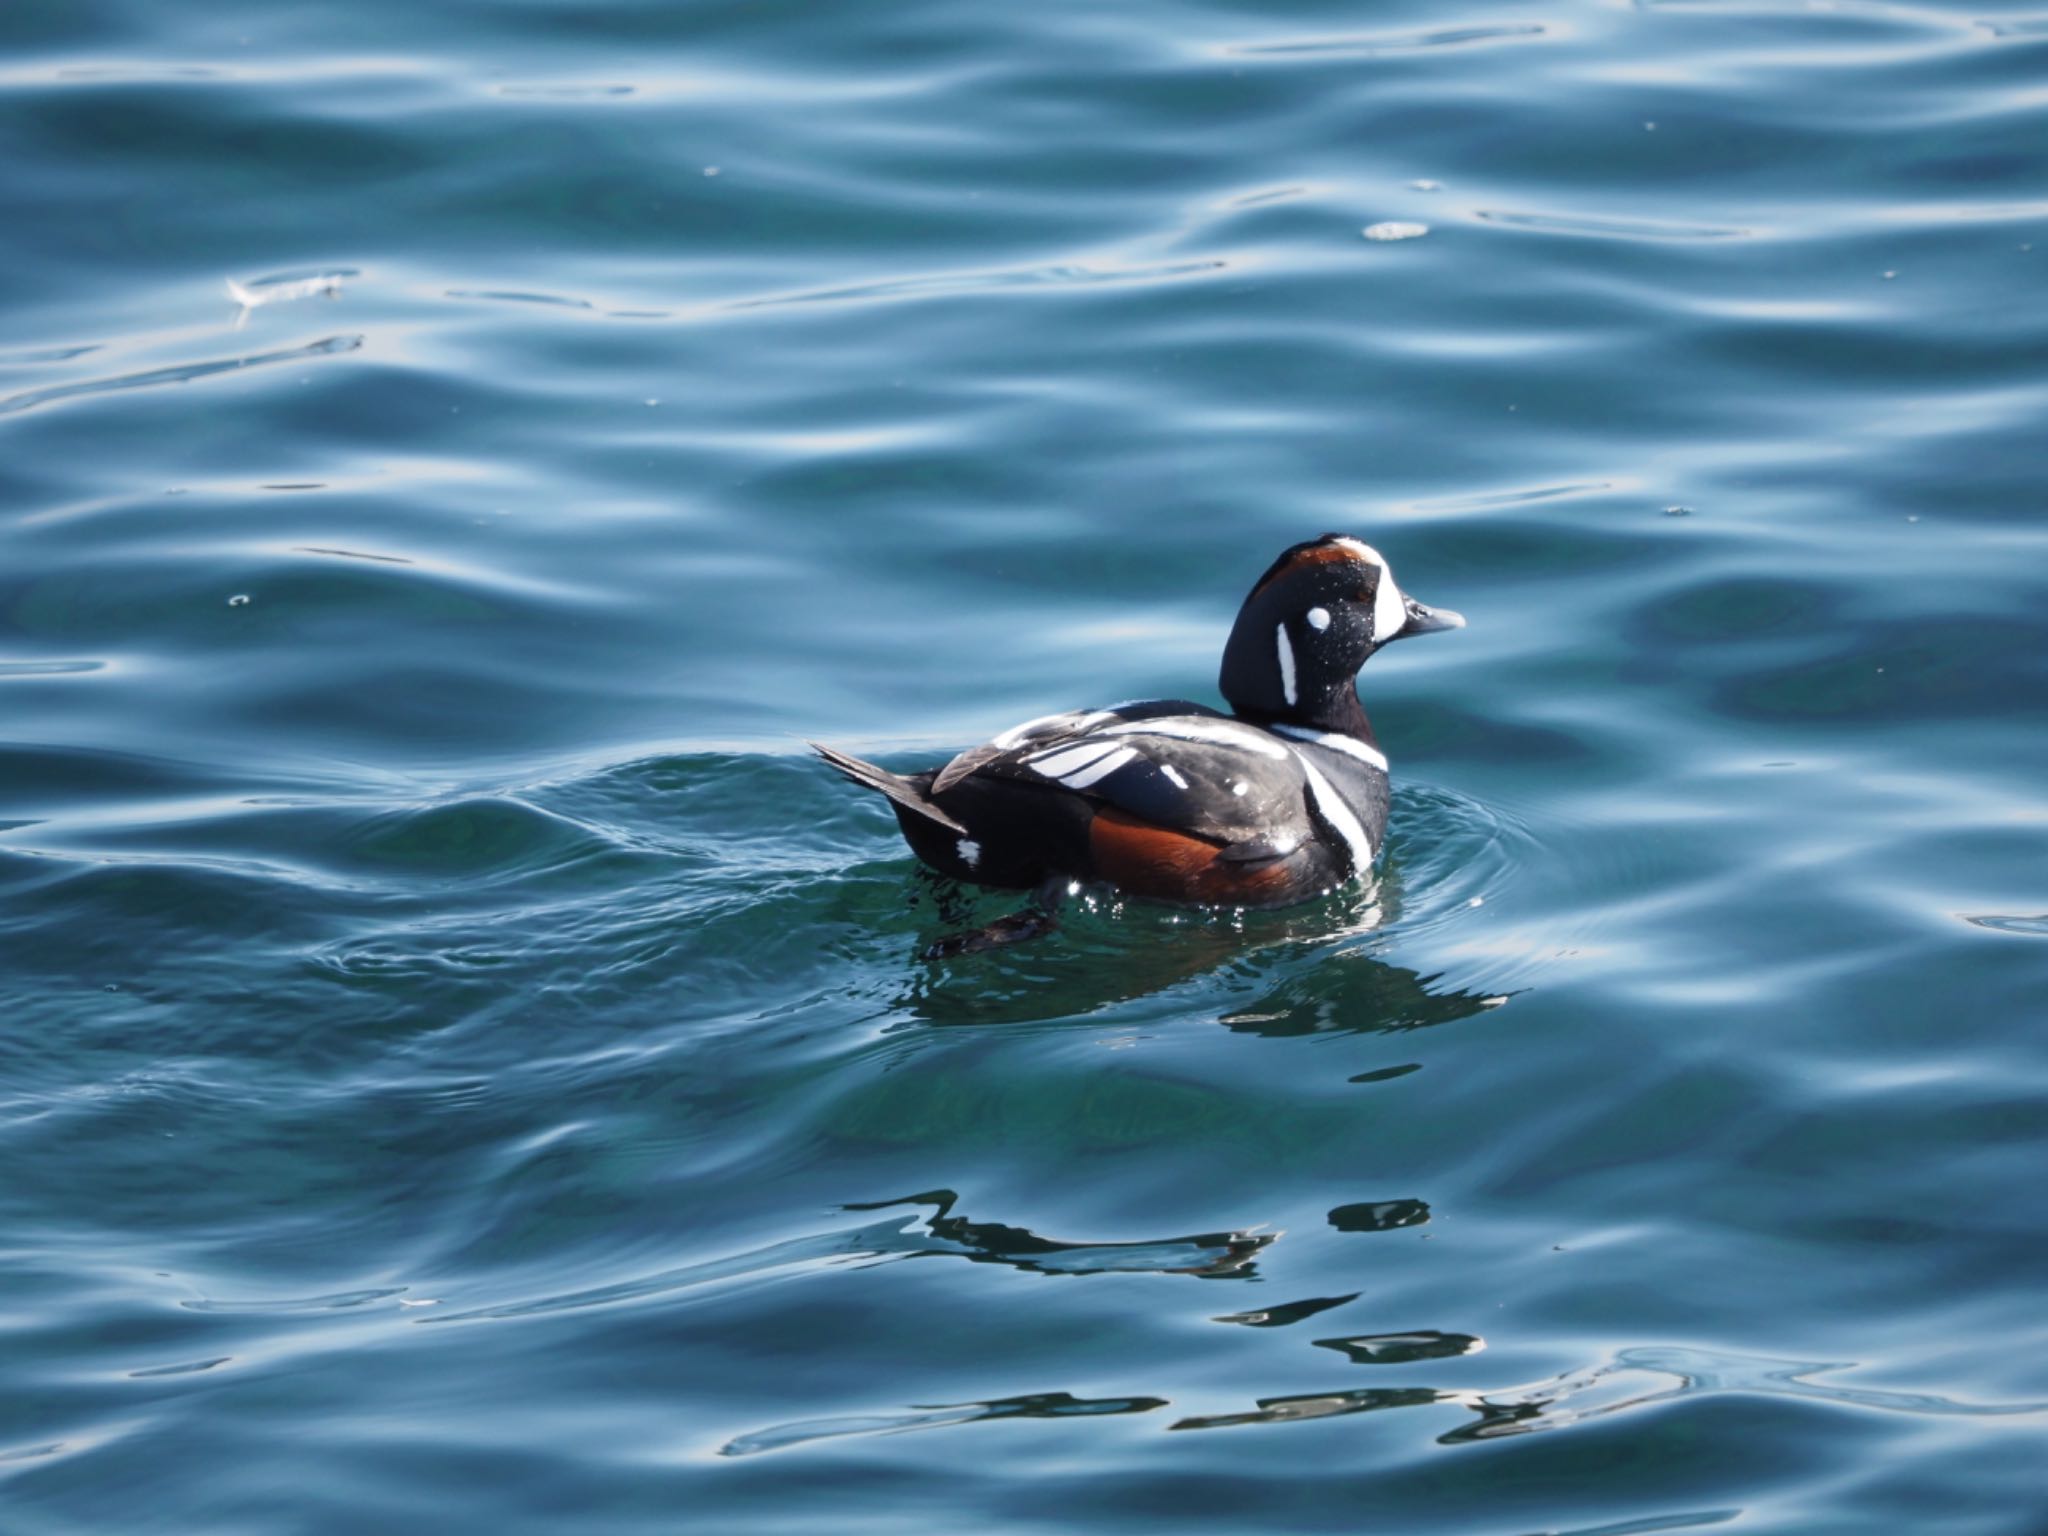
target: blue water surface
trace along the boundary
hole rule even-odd
[[[1509,0],[1360,4],[451,0],[444,5],[8,0],[0,25],[0,1517],[7,1533],[1302,1532],[2035,1536],[2048,1527],[2048,602],[2048,16],[2035,0]],[[803,736],[914,767],[1043,711],[1159,693],[1206,698],[1237,601],[1279,548],[1331,528],[1374,541],[1413,593],[1472,624],[1372,661],[1362,687],[1397,776],[1389,855],[1375,885],[1283,914],[1177,913],[1096,895],[1042,942],[932,966],[926,943],[1010,907],[920,879],[885,809],[806,757]]]

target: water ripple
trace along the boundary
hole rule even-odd
[[[11,677],[72,675],[104,670],[108,664],[100,660],[52,660],[32,662],[0,662],[0,678]]]
[[[1545,36],[1551,29],[1538,23],[1498,23],[1399,33],[1376,34],[1230,46],[1223,51],[1233,56],[1376,55],[1527,41]]]
[[[0,414],[12,414],[63,401],[121,391],[187,383],[206,378],[272,364],[297,361],[358,351],[365,341],[361,335],[337,335],[303,345],[229,358],[201,361],[35,389],[0,398]]]
[[[2048,1413],[2048,1403],[1969,1404],[1935,1394],[1844,1387],[1806,1380],[1814,1374],[1851,1368],[1843,1363],[1793,1361],[1680,1347],[1650,1346],[1618,1350],[1607,1363],[1526,1387],[1477,1392],[1423,1388],[1370,1388],[1259,1399],[1253,1411],[1185,1418],[1169,1426],[1175,1430],[1199,1430],[1294,1422],[1397,1408],[1454,1404],[1474,1411],[1478,1419],[1440,1435],[1439,1443],[1452,1445],[1569,1428],[1606,1416],[1698,1396],[1737,1394],[1790,1396],[1844,1406],[1929,1416],[2006,1417]],[[1656,1386],[1659,1377],[1674,1379],[1676,1385]]]
[[[1753,238],[1755,230],[1736,226],[1648,219],[1479,209],[1472,215],[1482,221],[1510,228],[1546,234],[1630,241],[1671,242],[1709,242]]]
[[[251,1315],[305,1315],[357,1309],[403,1295],[407,1286],[365,1289],[295,1298],[251,1299],[190,1299],[179,1302],[179,1306],[189,1311]]]
[[[201,1373],[230,1362],[232,1356],[219,1356],[185,1362],[138,1369],[127,1373],[131,1379],[153,1379]]]
[[[1151,283],[1201,275],[1226,269],[1227,263],[1221,260],[1199,260],[1134,267],[1114,268],[1069,264],[942,274],[889,280],[736,301],[724,307],[735,311],[811,304],[850,303],[951,294],[1004,291],[1009,289]]]
[[[857,1212],[904,1204],[936,1207],[919,1232],[916,1217],[909,1214],[840,1231],[796,1238],[714,1260],[698,1262],[636,1279],[522,1302],[420,1318],[422,1324],[527,1318],[635,1302],[713,1283],[848,1261],[950,1256],[1042,1274],[1180,1273],[1199,1276],[1252,1278],[1254,1257],[1274,1240],[1274,1235],[1242,1231],[1153,1240],[1095,1243],[1049,1240],[1025,1229],[1002,1224],[974,1222],[949,1214],[958,1197],[952,1191],[937,1191],[900,1200],[846,1207]]]
[[[1990,930],[2026,936],[2048,937],[2048,914],[2024,915],[2005,915],[1986,914],[1982,915],[1966,915],[1966,922]]]
[[[901,1412],[840,1416],[790,1423],[736,1437],[721,1448],[720,1455],[738,1457],[778,1450],[822,1439],[945,1427],[1000,1419],[1025,1418],[1063,1419],[1149,1412],[1167,1405],[1165,1399],[1146,1397],[1079,1399],[1063,1391],[967,1403],[915,1408]]]
[[[580,310],[593,310],[597,307],[590,301],[578,298],[544,293],[503,290],[449,289],[445,296],[451,298]]]

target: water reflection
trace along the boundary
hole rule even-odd
[[[1474,1335],[1426,1330],[1421,1331],[1314,1340],[1316,1347],[1340,1351],[1354,1364],[1398,1364],[1430,1359],[1457,1357],[1477,1352],[1485,1348],[1484,1340]]]
[[[1232,1231],[1107,1243],[1070,1242],[1045,1238],[1021,1227],[972,1221],[950,1213],[959,1196],[943,1189],[887,1201],[847,1206],[849,1211],[879,1211],[905,1206],[935,1206],[920,1228],[914,1216],[898,1216],[850,1229],[805,1236],[608,1285],[417,1319],[423,1325],[533,1317],[634,1303],[716,1283],[826,1265],[947,1256],[1045,1274],[1176,1273],[1208,1278],[1253,1278],[1257,1272],[1253,1260],[1278,1234]]]
[[[1301,1301],[1217,1316],[1211,1321],[1257,1327],[1272,1327],[1287,1326],[1354,1300],[1362,1293],[1349,1293],[1343,1296],[1305,1299]]]
[[[1335,1208],[1328,1213],[1329,1224],[1339,1232],[1370,1232],[1385,1231],[1426,1224],[1430,1218],[1430,1208],[1426,1201],[1410,1198],[1383,1201],[1352,1203]]]
[[[1084,1017],[1219,973],[1276,973],[1263,996],[1222,1014],[1218,1021],[1234,1032],[1277,1038],[1409,1031],[1462,1020],[1505,1003],[1506,995],[1445,987],[1440,973],[1426,974],[1363,954],[1355,941],[1380,929],[1381,908],[1367,904],[1362,915],[1319,905],[1296,912],[1229,918],[1134,908],[1064,918],[1061,932],[1033,943],[938,964],[919,964],[893,1002],[915,1024],[982,1025]],[[957,928],[967,913],[943,890],[938,897],[942,922]]]
[[[1081,1400],[1065,1392],[1049,1392],[950,1405],[917,1406],[893,1413],[836,1416],[780,1425],[736,1437],[719,1449],[722,1456],[738,1457],[776,1450],[815,1440],[853,1435],[894,1433],[1005,1418],[1069,1418],[1148,1412],[1167,1405],[1165,1399],[1153,1397],[1121,1397]]]
[[[1526,1388],[1457,1397],[1480,1418],[1440,1438],[1445,1445],[1564,1428],[1601,1416],[1696,1395],[1731,1393],[1782,1395],[1886,1411],[1945,1416],[2004,1416],[2048,1411],[2048,1404],[1966,1405],[1938,1395],[1846,1387],[1808,1381],[1810,1375],[1852,1368],[1852,1362],[1804,1362],[1666,1346],[1624,1348],[1606,1363]]]
[[[1437,1437],[1440,1444],[1453,1445],[1571,1427],[1596,1418],[1692,1396],[1731,1393],[1780,1395],[1877,1410],[1939,1416],[2007,1416],[2048,1412],[2048,1403],[1983,1405],[1962,1403],[1937,1395],[1839,1386],[1806,1380],[1814,1374],[1851,1368],[1843,1362],[1803,1362],[1667,1346],[1624,1348],[1605,1363],[1528,1386],[1484,1392],[1407,1388],[1367,1389],[1257,1399],[1254,1411],[1184,1418],[1169,1427],[1178,1431],[1290,1422],[1404,1407],[1455,1404],[1478,1417]],[[1367,1340],[1317,1342],[1341,1348]],[[1435,1335],[1445,1341],[1466,1336]]]
[[[1077,1243],[1045,1238],[1023,1228],[997,1223],[981,1223],[950,1213],[959,1198],[955,1192],[943,1189],[884,1202],[847,1206],[851,1210],[880,1210],[902,1205],[931,1205],[936,1208],[926,1223],[927,1245],[915,1250],[921,1254],[951,1253],[978,1262],[997,1263],[1032,1272],[1070,1274],[1117,1272],[1183,1273],[1209,1278],[1249,1278],[1255,1275],[1254,1255],[1274,1241],[1276,1234],[1236,1231],[1113,1243]]]
[[[1230,1414],[1188,1417],[1168,1426],[1174,1430],[1195,1430],[1290,1422],[1397,1408],[1429,1405],[1448,1400],[1451,1395],[1424,1388],[1370,1388],[1322,1394],[1305,1394],[1258,1399],[1256,1410]]]

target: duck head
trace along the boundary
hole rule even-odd
[[[1238,715],[1294,722],[1326,729],[1358,729],[1364,723],[1353,680],[1374,651],[1398,638],[1464,627],[1462,615],[1422,604],[1400,591],[1385,559],[1369,545],[1346,535],[1328,534],[1285,550],[1260,579],[1243,604],[1224,651],[1219,682],[1220,692]]]

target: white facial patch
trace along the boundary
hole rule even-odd
[[[1373,620],[1373,638],[1376,646],[1394,637],[1407,622],[1406,601],[1395,583],[1390,571],[1382,564],[1375,600]]]
[[[1328,610],[1320,606],[1310,608],[1306,616],[1307,621],[1312,628],[1319,632],[1327,630],[1331,622],[1331,616]]]
[[[1283,623],[1276,627],[1276,645],[1283,696],[1289,706],[1297,704],[1296,671],[1295,658],[1285,623]]]
[[[1398,633],[1407,623],[1406,601],[1394,580],[1386,559],[1373,547],[1351,537],[1341,537],[1332,541],[1378,568],[1379,575],[1373,618],[1373,638],[1375,645],[1382,644]]]
[[[1385,570],[1386,562],[1376,549],[1355,538],[1344,536],[1331,541],[1350,551],[1360,558]]]
[[[957,843],[957,851],[963,863],[970,869],[977,868],[982,850],[978,842],[968,838],[960,838]]]

